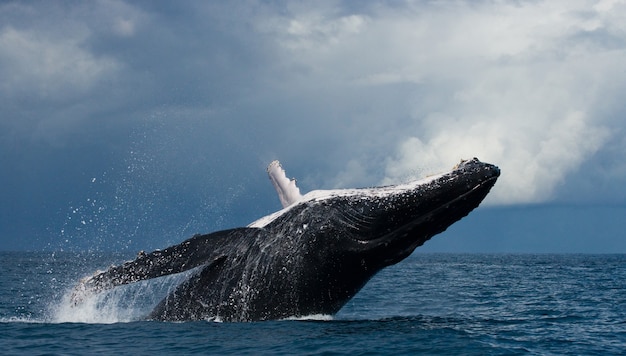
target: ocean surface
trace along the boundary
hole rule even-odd
[[[225,323],[210,321],[175,323],[140,320],[177,281],[178,276],[116,289],[88,306],[78,309],[69,307],[68,292],[80,278],[134,256],[98,253],[0,252],[0,355],[64,355],[107,354],[125,355],[192,354],[351,354],[535,355],[601,355],[626,353],[626,255],[581,255],[433,254],[415,253],[404,261],[381,272],[335,316],[318,315],[296,320],[240,323]]]

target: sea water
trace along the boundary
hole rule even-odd
[[[140,284],[105,294],[88,308],[76,309],[68,306],[68,291],[80,278],[134,256],[99,253],[0,252],[0,353],[4,355],[22,354],[37,355],[129,354],[138,355],[173,354],[359,354],[544,355],[626,354],[626,255],[587,255],[425,254],[417,252],[403,261],[380,272],[335,316],[322,315],[268,322],[222,323],[217,320],[179,323],[143,321],[142,317],[179,282],[176,277]]]

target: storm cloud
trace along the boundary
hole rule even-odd
[[[4,235],[24,234],[18,227],[30,221],[33,232],[45,235],[68,235],[68,219],[78,207],[89,212],[77,224],[95,226],[88,234],[121,235],[151,225],[155,235],[168,223],[179,235],[243,224],[279,207],[264,174],[264,166],[274,159],[281,159],[289,175],[297,177],[302,190],[397,183],[448,169],[463,159],[474,157],[500,165],[503,174],[487,203],[493,206],[528,204],[624,204],[626,197],[626,147],[623,97],[626,90],[626,5],[623,1],[379,2],[360,3],[335,1],[297,2],[134,2],[114,1],[76,2],[15,2],[0,4],[0,161],[4,168],[0,186],[5,197],[1,209]],[[242,208],[241,204],[254,198],[262,202]],[[121,220],[137,214],[130,228]],[[235,211],[236,217],[219,219]]]

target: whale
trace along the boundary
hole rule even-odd
[[[403,184],[353,189],[317,190],[301,195],[294,179],[288,179],[279,162],[273,161],[266,170],[284,208],[246,226],[194,236],[178,244],[148,253],[140,252],[135,259],[84,278],[74,287],[71,298],[72,305],[79,305],[88,297],[119,286],[188,271],[186,276],[144,318],[148,320],[172,321],[215,320],[236,322],[274,320],[315,315],[334,315],[380,270],[403,260],[417,248],[478,207],[494,185],[500,174],[499,167],[473,159],[462,161],[449,171]]]

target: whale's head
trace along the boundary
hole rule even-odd
[[[481,162],[475,158],[460,163],[449,172],[405,184],[364,190],[351,197],[346,196],[344,202],[336,205],[335,219],[345,222],[351,241],[352,248],[359,253],[363,262],[374,268],[380,268],[396,263],[411,254],[415,248],[423,244],[433,236],[444,231],[455,222],[467,215],[481,203],[495,183],[500,174],[499,168],[493,165]]]

